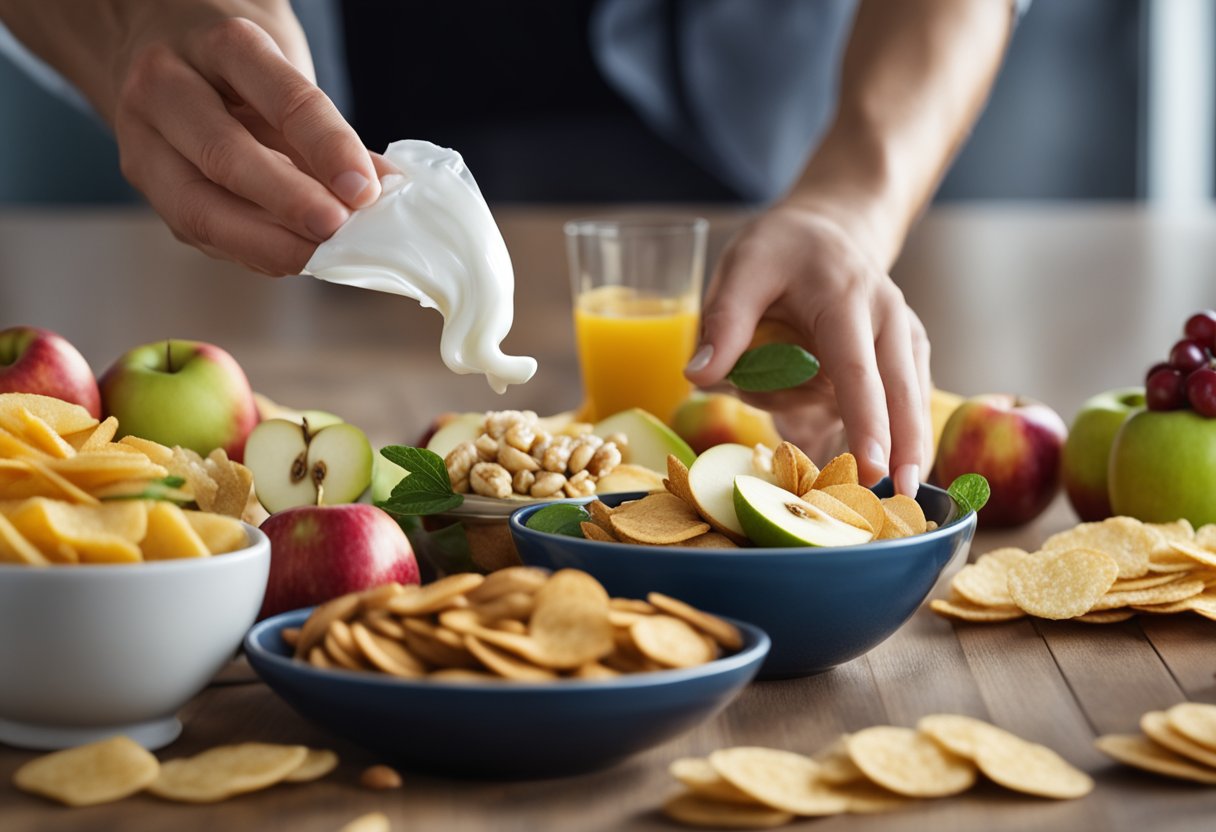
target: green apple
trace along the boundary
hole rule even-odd
[[[119,358],[102,376],[100,383],[103,411],[118,418],[121,436],[132,435],[170,446],[181,445],[205,456],[218,447],[224,449],[232,460],[242,461],[246,438],[258,421],[258,413],[249,383],[244,372],[229,353],[211,344],[182,340],[168,340],[137,347]]]
[[[714,445],[697,457],[689,468],[689,489],[699,513],[713,524],[715,528],[740,538],[747,537],[736,513],[734,493],[736,477],[743,475],[750,475],[771,480],[771,474],[756,470],[753,465],[753,448],[733,443]]]
[[[1164,411],[1143,410],[1129,417],[1116,435],[1111,451],[1109,473],[1109,489],[1112,508],[1116,514],[1131,516],[1147,522],[1170,522],[1184,517],[1196,527],[1216,521],[1216,419],[1205,418],[1190,410]]]
[[[268,512],[273,513],[300,506],[345,504],[358,500],[371,483],[373,466],[373,452],[367,437],[359,428],[347,423],[332,424],[314,431],[306,420],[302,425],[286,419],[273,419],[260,423],[250,434],[246,447],[245,462],[253,473],[256,496]]]
[[[1099,521],[1112,515],[1108,486],[1108,474],[1111,448],[1118,430],[1132,413],[1145,406],[1145,393],[1143,387],[1129,387],[1107,391],[1088,399],[1075,417],[1063,449],[1061,474],[1068,499],[1081,521]]]
[[[594,425],[593,432],[602,439],[618,433],[627,437],[627,445],[622,451],[626,462],[662,472],[667,470],[666,458],[671,453],[686,465],[691,465],[696,456],[687,443],[655,416],[639,408],[619,412]]]
[[[773,547],[799,547],[803,546],[830,547],[855,545],[869,542],[872,535],[868,532],[835,519],[816,507],[785,490],[758,477],[747,475],[735,477],[733,492],[734,510],[747,537],[758,546]]]

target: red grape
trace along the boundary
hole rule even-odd
[[[1145,374],[1145,380],[1159,370],[1166,369],[1173,369],[1169,362],[1159,362],[1153,365]]]
[[[1167,368],[1155,371],[1148,378],[1146,382],[1146,401],[1149,409],[1159,411],[1182,409],[1186,404],[1186,394],[1183,375],[1178,369]]]
[[[1198,342],[1190,339],[1184,339],[1177,342],[1171,349],[1169,356],[1170,365],[1185,375],[1202,367],[1206,367],[1208,363],[1208,355],[1204,346]]]
[[[1186,394],[1191,406],[1199,415],[1209,418],[1216,418],[1216,370],[1204,368],[1195,371],[1188,376],[1186,383]]]
[[[1187,321],[1184,328],[1186,336],[1213,350],[1216,350],[1216,310],[1203,310],[1191,316]]]

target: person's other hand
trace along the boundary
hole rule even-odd
[[[271,275],[298,274],[320,242],[329,238],[353,209],[373,202],[380,193],[376,162],[324,93],[315,85],[310,55],[304,35],[286,0],[209,0],[205,2],[151,2],[126,0],[117,16],[124,34],[114,60],[108,100],[94,102],[114,127],[125,177],[143,193],[179,239],[217,257],[238,261],[251,269]]]
[[[797,389],[745,396],[749,401],[772,411],[782,435],[804,448],[821,465],[828,447],[838,439],[841,420],[864,483],[872,483],[890,472],[900,493],[915,495],[921,474],[932,460],[928,410],[930,390],[929,344],[923,325],[878,261],[867,253],[864,228],[844,214],[784,203],[759,216],[734,239],[722,257],[704,302],[701,344],[685,373],[699,387],[719,384],[751,342],[759,324],[781,330],[821,360],[821,373]]]

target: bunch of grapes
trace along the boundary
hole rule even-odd
[[[1168,361],[1154,365],[1145,377],[1147,406],[1153,410],[1176,410],[1188,407],[1206,418],[1216,418],[1216,361],[1212,358],[1216,350],[1216,310],[1204,310],[1193,315],[1187,320],[1184,330],[1185,337],[1171,348]]]

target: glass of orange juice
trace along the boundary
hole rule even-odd
[[[708,221],[697,217],[585,219],[568,222],[565,227],[572,282],[576,339],[585,399],[579,418],[593,422],[629,408],[642,408],[667,423],[692,388],[682,372],[697,343]]]

